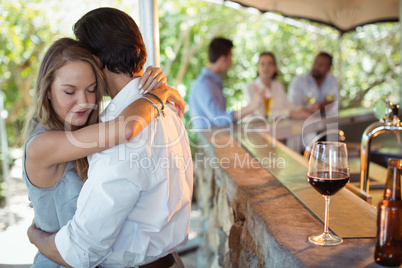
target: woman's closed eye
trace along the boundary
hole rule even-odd
[[[62,84],[61,87],[62,87],[65,94],[69,95],[73,95],[75,93],[76,89],[77,88],[73,85],[67,84]]]
[[[90,93],[95,93],[97,89],[97,83],[96,81],[93,83],[88,87],[87,86],[87,91]]]

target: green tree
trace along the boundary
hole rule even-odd
[[[4,107],[8,114],[6,121],[6,127],[9,145],[14,146],[19,146],[22,142],[22,138],[21,131],[25,122],[25,115],[31,99],[30,91],[33,87],[33,83],[37,73],[40,57],[45,46],[52,37],[49,25],[46,21],[46,17],[39,7],[35,6],[40,2],[38,0],[28,1],[11,1],[5,0],[0,6],[0,80],[1,90],[4,94]],[[5,193],[2,189],[4,189],[1,167],[0,165],[0,201]],[[8,156],[4,156],[9,158],[11,164],[13,160]]]
[[[401,103],[400,75],[400,31],[399,23],[381,23],[379,24],[367,25],[363,27],[359,27],[356,31],[348,33],[342,38],[342,88],[341,93],[343,101],[342,107],[357,107],[362,106],[371,107],[375,103],[381,99],[386,99],[396,103]]]
[[[5,108],[8,112],[8,116],[6,120],[8,138],[11,145],[21,142],[20,137],[22,127],[24,123],[24,116],[30,103],[30,91],[33,87],[33,83],[38,69],[40,56],[46,45],[52,37],[49,25],[43,12],[35,6],[40,0],[22,2],[10,1],[3,2],[0,8],[0,72],[2,75],[0,79],[1,85],[1,89],[5,94]]]

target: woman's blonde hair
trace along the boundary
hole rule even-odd
[[[46,53],[42,61],[37,78],[36,85],[28,119],[25,129],[25,136],[27,139],[38,124],[42,125],[46,130],[67,131],[64,121],[59,118],[53,108],[51,103],[48,98],[48,94],[55,79],[55,72],[69,62],[81,62],[88,63],[91,67],[95,75],[97,84],[96,89],[96,104],[94,109],[90,114],[86,123],[81,128],[99,122],[100,105],[102,98],[106,92],[106,86],[103,77],[103,75],[91,53],[82,44],[75,40],[68,38],[61,38],[52,44]],[[77,173],[81,179],[85,181],[87,177],[88,166],[88,162],[86,157],[72,161]]]

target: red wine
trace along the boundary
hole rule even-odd
[[[326,171],[324,172],[313,172],[308,174],[308,181],[317,191],[323,195],[333,195],[345,186],[349,181],[349,177],[347,173],[337,172],[330,172]]]

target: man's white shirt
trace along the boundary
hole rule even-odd
[[[309,89],[313,92],[313,96],[315,97],[315,103],[321,103],[326,101],[327,96],[332,96],[335,101],[326,108],[327,117],[337,116],[338,110],[339,91],[338,84],[337,80],[335,76],[328,72],[325,77],[321,84],[320,89],[317,85],[311,71],[296,77],[292,80],[289,86],[288,97],[290,101],[294,104],[298,106],[308,106],[304,99],[305,91]]]
[[[56,245],[64,260],[74,267],[94,267],[100,264],[101,267],[131,267],[148,263],[177,250],[186,244],[189,226],[193,185],[193,168],[188,138],[184,127],[174,108],[168,105],[165,109],[166,117],[160,116],[145,128],[129,143],[120,145],[88,157],[89,163],[88,179],[84,184],[77,202],[77,210],[73,219],[56,234]],[[107,121],[114,119],[130,104],[141,96],[138,92],[138,79],[134,79],[122,89],[110,103],[102,115],[100,120]]]

